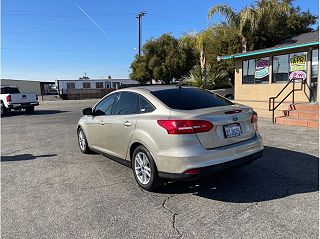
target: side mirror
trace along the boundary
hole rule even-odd
[[[87,108],[86,108],[82,110],[83,115],[93,115],[93,111],[91,107]]]

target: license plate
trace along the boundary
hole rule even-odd
[[[242,133],[242,131],[239,123],[233,123],[235,124],[231,124],[223,126],[224,128],[224,130],[226,138],[230,138],[240,136]]]

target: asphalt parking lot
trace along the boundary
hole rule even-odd
[[[18,112],[2,119],[1,146],[2,153],[1,164],[1,228],[2,238],[229,238],[318,238],[319,218],[318,206],[319,198],[319,159],[318,130],[300,127],[272,125],[268,119],[259,119],[259,129],[264,139],[265,147],[264,156],[250,165],[231,171],[215,175],[197,182],[176,182],[165,184],[158,193],[145,192],[138,187],[130,169],[98,154],[90,155],[83,155],[78,148],[76,134],[76,124],[81,114],[81,109],[94,104],[95,100],[71,101],[43,102],[31,116]]]

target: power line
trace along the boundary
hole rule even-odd
[[[2,34],[12,34],[29,33],[48,33],[53,32],[51,33],[62,32],[87,32],[96,31],[96,29],[59,29],[55,30],[39,30],[21,31],[2,31]],[[132,28],[126,27],[127,28],[122,28],[116,27],[118,28],[102,28],[105,30],[127,31],[136,31],[136,28]],[[155,30],[164,31],[168,31],[171,30],[167,28],[145,27],[143,28],[146,30]],[[182,30],[180,31],[177,32],[183,32]],[[178,30],[174,30],[176,31]]]
[[[104,48],[98,49],[58,49],[42,48],[38,48],[20,47],[1,47],[1,50],[23,50],[40,51],[49,51],[66,52],[82,52],[99,51],[117,51],[124,48],[116,48],[102,49]]]
[[[78,12],[55,12],[45,11],[39,12],[17,11],[18,12],[12,11],[2,11],[2,16],[29,16],[50,17],[80,17],[83,15]],[[181,25],[185,25],[189,23],[191,25],[199,24],[203,24],[205,22],[201,22],[201,21],[188,18],[175,18],[175,17],[152,14],[153,18],[150,20],[152,21],[154,20],[167,23],[172,23]],[[90,16],[92,17],[101,18],[107,17],[120,18],[129,19],[136,14],[132,13],[124,13],[108,12],[110,13],[102,12],[90,12]]]

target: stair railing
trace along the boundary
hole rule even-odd
[[[292,96],[292,104],[296,103],[295,102],[295,92],[298,91],[304,91],[304,93],[309,101],[310,103],[313,98],[314,100],[314,95],[311,88],[310,87],[307,83],[305,79],[290,79],[288,82],[280,92],[274,97],[270,97],[269,100],[269,111],[272,111],[272,119],[273,125],[275,122],[275,111],[291,94]],[[279,103],[275,104],[275,100],[288,88],[291,83],[293,86],[291,90]],[[310,93],[310,98],[306,92],[306,87],[308,88]],[[296,84],[299,83],[300,83],[300,88],[296,88]]]

